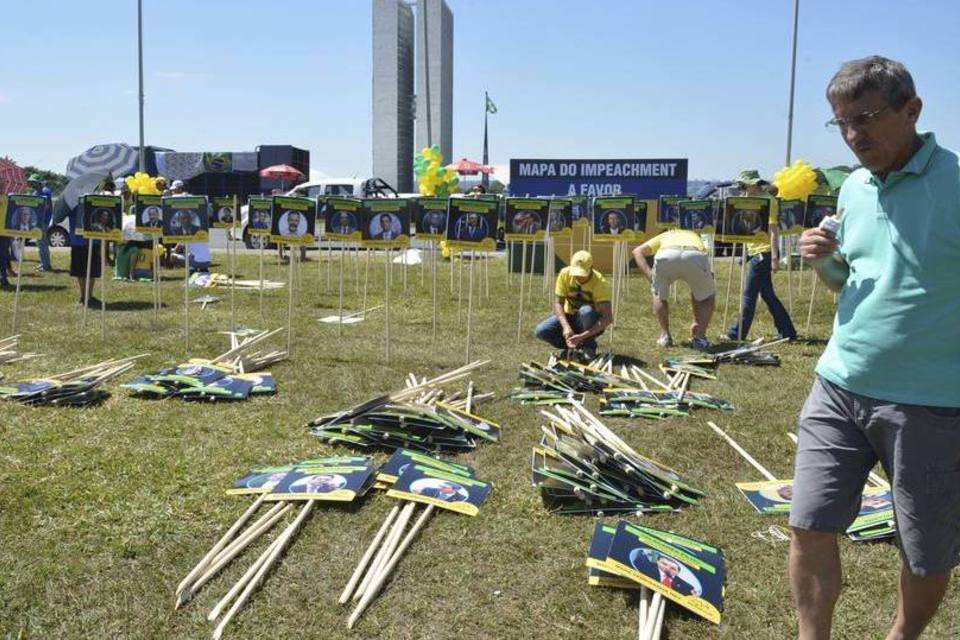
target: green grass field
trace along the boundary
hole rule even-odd
[[[280,394],[237,404],[206,405],[133,399],[111,381],[112,398],[91,409],[31,409],[7,402],[0,409],[0,638],[203,638],[213,629],[204,616],[267,544],[264,539],[207,586],[184,609],[173,611],[175,586],[249,503],[246,498],[225,496],[224,490],[250,467],[349,451],[324,445],[306,434],[303,424],[318,416],[402,387],[407,372],[430,376],[463,365],[466,353],[467,267],[459,318],[457,285],[451,286],[449,262],[439,265],[439,322],[436,340],[432,339],[430,271],[410,266],[404,291],[399,266],[394,273],[392,361],[384,361],[382,310],[342,332],[315,319],[336,312],[339,262],[312,254],[302,265],[291,360],[273,366]],[[521,360],[545,361],[548,352],[530,333],[549,308],[541,277],[534,278],[522,338],[517,344],[518,290],[516,275],[508,282],[503,258],[489,265],[489,298],[475,293],[472,356],[492,361],[473,380],[497,398],[479,406],[479,413],[503,424],[504,439],[460,458],[496,487],[476,519],[445,512],[434,517],[399,565],[391,581],[351,633],[344,628],[350,609],[336,605],[338,595],[393,502],[374,492],[353,509],[318,508],[267,582],[227,629],[228,638],[635,638],[637,593],[587,586],[584,560],[595,519],[547,514],[530,482],[529,454],[542,422],[536,409],[507,400]],[[792,475],[793,444],[787,438],[812,379],[812,370],[830,328],[833,298],[820,287],[810,334],[821,339],[782,346],[780,369],[722,366],[718,380],[694,387],[734,402],[736,412],[708,412],[656,422],[607,419],[607,423],[639,451],[678,469],[710,495],[700,506],[679,513],[644,517],[643,522],[706,540],[725,550],[729,574],[723,623],[719,628],[671,606],[666,615],[664,638],[789,638],[795,632],[786,573],[787,546],[758,540],[750,534],[785,520],[758,516],[737,492],[733,482],[762,478],[705,426],[708,419],[716,421],[779,477]],[[46,353],[46,357],[0,368],[9,380],[61,371],[109,358],[151,352],[134,371],[143,371],[184,360],[182,272],[166,271],[160,320],[154,320],[149,284],[108,283],[105,341],[100,338],[100,313],[92,313],[82,331],[75,285],[64,272],[33,276],[33,261],[25,263],[20,323],[21,349]],[[893,545],[842,543],[846,590],[838,608],[835,638],[882,638],[893,615],[899,559]],[[634,274],[614,332],[614,350],[655,364],[666,352],[658,349],[648,287]],[[203,310],[191,304],[191,357],[211,357],[226,350],[230,315],[229,290],[217,290],[222,301]],[[260,329],[287,325],[287,289],[268,293],[261,319],[257,292],[236,292],[237,322]],[[960,589],[954,586],[926,638],[957,638]],[[358,310],[365,263],[347,256],[345,308]],[[370,266],[369,306],[383,301],[384,262],[381,255]],[[717,262],[720,307],[710,335],[718,336],[729,267]],[[794,320],[802,332],[810,287],[807,278],[802,294],[794,292]],[[690,305],[682,299],[673,310],[675,336],[685,337]],[[0,335],[8,334],[13,294],[0,292]],[[252,253],[241,257],[239,276],[256,279],[258,258]],[[752,336],[775,333],[762,304]],[[287,271],[270,256],[266,277],[286,281]],[[55,252],[55,266],[66,268],[67,253]],[[776,279],[786,302],[786,273]],[[478,267],[474,284],[485,281]]]

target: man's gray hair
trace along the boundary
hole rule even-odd
[[[841,101],[850,101],[858,99],[870,91],[878,91],[889,105],[895,108],[899,108],[916,95],[914,82],[906,67],[900,62],[880,56],[869,57],[845,62],[831,80],[827,88],[826,97],[831,104]]]

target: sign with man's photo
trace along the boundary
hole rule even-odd
[[[0,235],[4,236],[31,239],[39,239],[43,233],[43,209],[46,204],[44,197],[20,194],[12,194],[6,196],[7,204],[6,208],[0,206],[0,214],[2,218],[0,226]]]
[[[769,223],[771,199],[763,197],[751,197],[737,196],[726,198],[720,211],[717,222],[717,241],[732,243],[769,242]]]
[[[679,229],[690,230],[702,234],[712,234],[715,230],[715,211],[716,201],[706,199],[702,200],[683,200],[678,203]]]
[[[135,194],[133,208],[135,219],[135,230],[140,233],[153,235],[154,234],[159,235],[161,231],[162,221],[162,197],[158,195]]]
[[[248,200],[248,218],[247,233],[252,236],[266,236],[270,235],[272,227],[272,222],[273,202],[271,198],[265,197],[250,197]]]
[[[409,246],[410,214],[408,200],[400,198],[374,198],[363,200],[363,206],[361,214],[361,240],[362,246],[373,248],[403,248]]]
[[[604,240],[625,241],[632,241],[634,237],[635,222],[634,201],[632,197],[596,197],[593,204],[593,234],[595,238]]]
[[[505,203],[505,232],[504,239],[509,242],[520,241],[531,241],[542,240],[545,236],[550,205],[550,201],[546,199],[528,198],[506,198]]]
[[[272,213],[270,238],[271,242],[295,245],[313,245],[316,241],[315,235],[316,205],[312,199],[303,197],[274,196]]]
[[[88,195],[81,197],[81,206],[82,228],[78,231],[84,238],[120,242],[122,238],[122,197],[113,195]]]
[[[223,196],[217,196],[212,199],[212,215],[210,225],[213,228],[229,229],[233,227],[236,214],[234,207],[235,201],[233,197]]]
[[[324,239],[344,242],[359,241],[361,237],[361,230],[362,202],[358,199],[342,197],[328,197],[324,212]]]
[[[209,238],[209,227],[208,202],[206,196],[171,196],[162,198],[162,234],[164,242],[207,242]]]
[[[497,228],[499,213],[499,202],[495,201],[463,198],[450,198],[449,205],[448,225],[446,235],[447,245],[452,248],[468,250],[494,251],[496,247],[495,235]]]
[[[410,211],[414,221],[417,237],[422,240],[441,240],[445,238],[447,216],[448,198],[430,198],[424,197],[411,200]]]
[[[807,198],[803,223],[803,227],[807,229],[819,227],[820,223],[825,217],[837,215],[837,198],[833,196],[819,195],[810,195]]]

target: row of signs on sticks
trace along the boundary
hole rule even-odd
[[[676,227],[716,235],[717,240],[727,242],[763,241],[774,222],[783,236],[816,227],[824,217],[836,214],[837,200],[831,196],[811,195],[804,201],[757,197],[729,197],[722,200],[698,200],[677,196],[662,196],[656,201],[623,196],[602,197],[474,199],[468,198],[359,199],[340,197],[324,197],[319,200],[290,196],[252,197],[248,200],[248,234],[268,236],[272,242],[311,245],[319,235],[318,220],[323,220],[323,239],[357,243],[374,248],[408,247],[412,228],[421,240],[445,240],[454,248],[495,250],[498,226],[503,226],[506,241],[539,241],[549,235],[555,238],[569,237],[574,226],[590,226],[595,239],[642,241],[652,232]],[[132,206],[137,232],[163,236],[163,242],[207,242],[210,228],[233,228],[236,201],[233,197],[171,196],[136,195]],[[115,195],[86,195],[81,199],[82,219],[80,233],[87,238],[121,241],[123,200]],[[15,193],[0,202],[0,236],[40,238],[43,198]]]

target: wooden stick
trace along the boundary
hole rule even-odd
[[[340,249],[339,272],[339,310],[338,317],[343,318],[344,276],[344,251],[342,245]],[[338,322],[338,337],[342,337],[342,322]]]
[[[249,582],[237,600],[224,616],[220,623],[213,633],[214,640],[219,640],[226,626],[247,600],[256,588],[261,584],[267,573],[276,561],[294,534],[311,512],[317,500],[308,500],[292,524],[282,533],[270,554],[256,573]]]
[[[743,340],[746,336],[743,335],[743,310],[746,276],[747,250],[745,244],[741,244],[742,259],[741,264],[741,279],[739,314],[737,324],[738,329],[737,334],[737,341]]]
[[[282,538],[282,535],[274,539],[262,553],[255,560],[248,568],[241,577],[215,605],[211,611],[207,614],[207,620],[211,622],[215,621],[220,615],[225,607],[247,586],[252,578],[260,569],[273,552]]]
[[[458,322],[462,324],[462,310],[463,270],[463,252],[457,249],[456,254],[458,257],[458,305],[457,309],[458,313]]]
[[[184,245],[184,322],[184,344],[186,353],[189,355],[189,342],[190,338],[189,333],[189,275],[190,255],[189,246],[186,242]],[[104,253],[102,248],[101,253]]]
[[[266,243],[264,236],[260,235],[259,252],[259,304],[260,316],[262,323],[264,320],[264,251],[264,246]]]
[[[648,640],[660,640],[662,632],[663,621],[668,602],[667,599],[662,599],[655,621],[654,625],[648,637]]]
[[[723,310],[723,315],[721,325],[725,335],[727,331],[727,319],[728,315],[729,299],[732,287],[732,280],[735,262],[736,260],[736,245],[734,242],[728,273],[728,280],[727,284]]]
[[[159,267],[160,263],[159,256],[159,248],[158,235],[155,233],[151,233],[152,245],[152,256],[153,288],[154,318],[155,323],[159,318],[159,309],[160,305],[159,290]]]
[[[190,583],[194,578],[198,576],[216,555],[232,540],[236,533],[259,508],[268,494],[264,493],[259,495],[255,501],[248,507],[227,531],[211,548],[200,561],[187,575],[180,583],[176,590],[177,594],[181,593]]]
[[[804,332],[805,337],[810,335],[810,329],[818,281],[815,270],[813,270],[813,274],[808,312]]]
[[[415,537],[431,516],[435,506],[431,504],[426,507],[387,563],[378,573],[375,579],[370,585],[348,620],[347,627],[352,628],[360,616],[380,590],[383,584]]]
[[[360,560],[352,575],[340,596],[339,603],[344,604],[349,601],[366,568],[387,532],[394,519],[400,510],[400,505],[396,504],[391,510]]]
[[[16,333],[18,324],[19,298],[20,300],[21,283],[23,259],[23,255],[25,251],[25,242],[21,247],[18,255],[17,270],[17,274],[15,288],[15,294],[13,306],[11,329],[11,333]],[[8,256],[4,255],[0,259],[6,260]],[[41,238],[40,242],[44,241]],[[89,269],[88,276],[89,278]]]
[[[361,309],[363,309],[363,318],[365,319],[369,278],[370,256],[371,254],[370,249],[366,249],[365,252],[364,280],[363,285],[362,304]],[[341,316],[341,322],[343,319]]]
[[[381,568],[386,565],[397,546],[403,533],[412,515],[415,505],[413,501],[407,501],[394,522],[385,540],[353,595],[352,600],[357,601],[362,599],[369,587],[373,583]]]
[[[664,604],[664,598],[660,592],[654,592],[648,610],[647,617],[645,621],[644,627],[640,635],[641,640],[649,640],[656,623],[656,618],[660,615],[660,611]]]
[[[476,261],[475,254],[471,250],[471,259],[469,271],[468,305],[467,314],[466,347],[465,363],[469,363],[471,359],[472,331],[473,297],[474,271],[474,265]]]
[[[230,295],[231,331],[236,331],[235,291],[236,269],[235,270],[236,247],[236,242],[235,238],[236,230],[236,220],[240,212],[237,195],[233,195],[233,204],[230,232],[228,236],[228,248],[230,264]]]
[[[719,435],[737,452],[750,464],[768,480],[773,481],[778,479],[757,461],[743,448],[713,422],[707,422],[708,426]]]
[[[288,244],[288,249],[290,253],[289,259],[288,280],[288,315],[287,338],[287,350],[288,354],[292,354],[292,321],[294,302],[294,263],[296,259],[296,254],[299,253],[299,247],[293,244]]]
[[[524,315],[524,277],[526,266],[527,242],[523,240],[522,245],[522,253],[520,279],[519,302],[519,312],[517,334],[517,344],[520,343],[522,334]]]
[[[219,552],[210,562],[209,566],[193,583],[188,585],[181,593],[178,599],[177,608],[191,599],[192,595],[215,576],[230,562],[254,541],[273,527],[292,507],[289,503],[278,503],[280,509],[264,516],[252,525],[233,542]]]
[[[82,316],[81,326],[86,327],[87,310],[89,306],[90,294],[91,287],[90,278],[92,267],[92,256],[93,240],[87,239],[87,254],[86,277],[84,283],[84,291],[82,292],[84,301]],[[20,270],[18,270],[19,275]]]
[[[431,241],[432,265],[432,301],[433,305],[432,310],[432,343],[436,343],[437,321],[437,286],[438,250],[438,244],[436,240]]]
[[[390,266],[390,260],[392,251],[388,250],[385,253],[385,302],[384,306],[385,310],[385,359],[387,364],[390,364],[391,348],[391,338],[390,334],[391,322],[390,316],[391,304],[391,288],[392,272]]]

